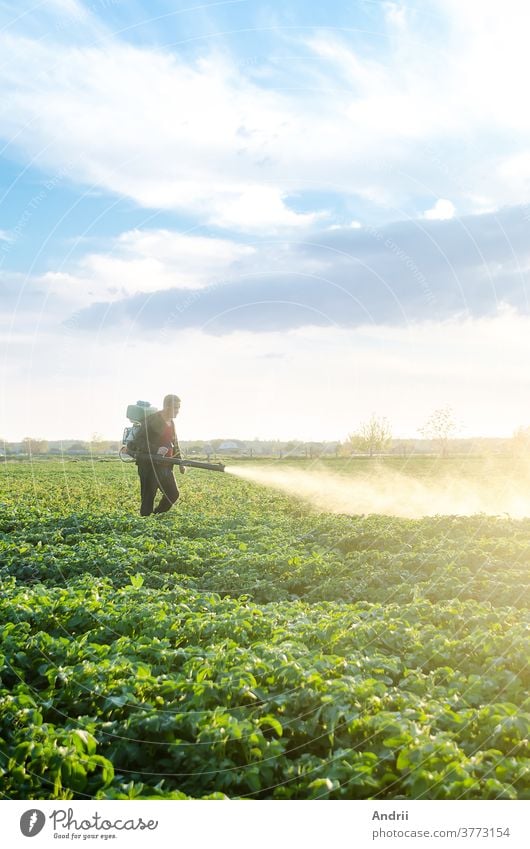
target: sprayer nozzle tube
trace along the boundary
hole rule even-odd
[[[174,457],[165,457],[161,455],[145,453],[140,453],[136,455],[136,459],[149,459],[157,463],[160,463],[166,465],[178,465],[195,468],[199,468],[213,471],[224,472],[226,467],[221,463],[211,463]]]

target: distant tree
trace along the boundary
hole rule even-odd
[[[33,437],[25,437],[22,441],[24,452],[30,457],[36,455],[44,454],[48,452],[49,445],[46,440],[31,438]]]
[[[530,426],[525,426],[527,427],[519,426],[514,432],[511,439],[511,449],[514,456],[530,455]]]
[[[365,453],[369,453],[370,457],[377,453],[382,453],[390,444],[392,437],[390,424],[386,418],[373,415],[368,421],[361,424],[358,431],[349,435],[347,442],[350,446],[350,450],[357,450]]]
[[[95,432],[92,435],[89,445],[90,452],[93,454],[101,454],[108,453],[111,445],[111,441],[105,440],[101,434]]]
[[[437,447],[442,457],[446,457],[448,453],[449,443],[450,439],[456,435],[458,429],[458,425],[451,408],[447,406],[446,407],[435,410],[424,425],[419,431],[425,438],[433,441]]]
[[[393,451],[398,454],[402,457],[405,458],[414,452],[414,445],[412,440],[406,440],[404,439],[395,441],[393,445]]]
[[[89,448],[86,442],[81,441],[77,440],[71,443],[66,453],[71,454],[89,454]]]
[[[286,456],[295,455],[300,449],[300,443],[292,440],[287,442],[285,446],[285,452]]]

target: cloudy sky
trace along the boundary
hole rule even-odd
[[[527,107],[530,58],[526,43],[530,14],[523,0],[427,0],[420,4],[363,0],[357,2],[145,0],[21,0],[0,3],[0,437],[89,438],[94,431],[112,439],[121,435],[126,405],[142,398],[158,405],[165,392],[176,392],[183,400],[178,430],[183,439],[216,437],[342,439],[373,413],[389,418],[396,436],[415,436],[434,409],[451,405],[465,435],[509,435],[516,426],[530,424],[530,318],[528,284],[530,261],[530,113]]]

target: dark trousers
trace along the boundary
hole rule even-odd
[[[179,497],[179,491],[174,476],[172,466],[162,466],[162,464],[155,464],[150,460],[138,462],[138,473],[140,478],[141,496],[141,503],[140,516],[167,512]],[[163,496],[154,510],[154,501],[158,488]]]

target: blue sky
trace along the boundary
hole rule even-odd
[[[388,417],[397,436],[413,436],[436,407],[451,405],[462,422],[462,435],[505,435],[530,421],[530,395],[525,366],[529,346],[528,271],[530,264],[530,120],[525,105],[530,62],[525,43],[526,6],[511,0],[501,9],[492,1],[429,0],[421,5],[396,2],[284,3],[250,1],[185,3],[55,0],[38,3],[0,2],[0,289],[2,349],[0,436],[13,439],[28,435],[61,438],[120,434],[126,404],[144,397],[155,403],[169,390],[184,398],[180,424],[183,438],[238,437],[340,439],[373,413]]]

